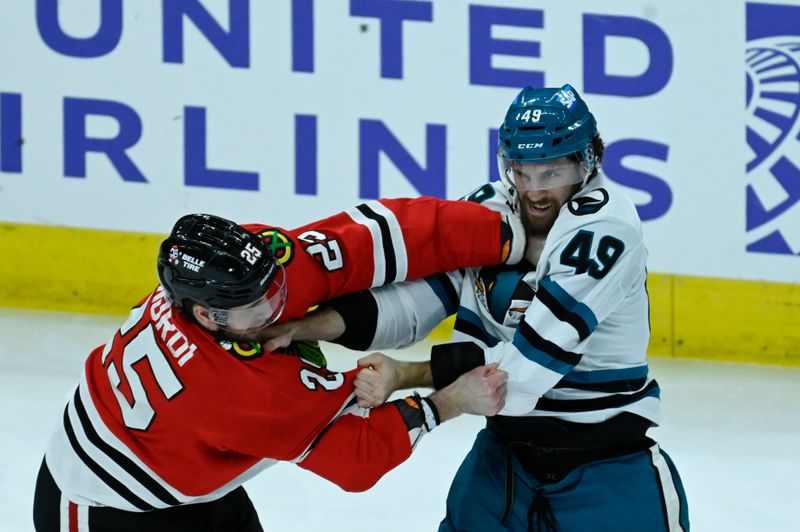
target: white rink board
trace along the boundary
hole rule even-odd
[[[489,136],[522,83],[553,85],[571,82],[589,102],[616,162],[607,160],[606,174],[640,206],[651,256],[648,268],[655,272],[787,282],[800,282],[800,172],[800,118],[800,79],[793,81],[791,64],[800,54],[785,50],[790,64],[780,71],[789,81],[774,83],[748,54],[748,39],[771,50],[800,39],[778,23],[760,24],[742,0],[577,2],[498,0],[475,3],[452,0],[403,0],[381,5],[368,0],[258,2],[251,0],[111,1],[81,0],[42,2],[4,0],[0,22],[0,121],[0,217],[1,221],[165,233],[180,213],[210,211],[241,221],[259,221],[292,227],[349,207],[374,195],[403,196],[432,193],[456,199],[487,180],[493,163]],[[747,127],[772,144],[759,165],[747,172],[753,153],[745,138]],[[747,246],[777,233],[783,241],[765,253],[747,252]],[[759,217],[747,200],[748,183],[768,214]],[[117,162],[89,145],[97,139],[116,150]],[[236,189],[229,173],[237,171],[251,189]],[[778,89],[798,104],[763,96]],[[759,34],[755,27],[777,27],[778,37]],[[213,170],[229,172],[212,178],[213,186],[199,184]],[[523,48],[499,50],[507,39],[515,39]],[[757,117],[759,110],[770,112],[774,123]],[[753,82],[752,95],[743,81],[748,74]],[[120,169],[126,160],[137,170]]]

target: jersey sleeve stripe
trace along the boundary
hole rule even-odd
[[[597,318],[588,306],[577,301],[567,292],[548,277],[540,280],[536,297],[559,319],[571,325],[577,331],[581,341],[585,340],[598,325]]]
[[[589,399],[553,399],[541,397],[537,403],[536,410],[554,412],[580,412],[602,410],[626,406],[648,397],[660,398],[660,389],[656,381],[652,380],[647,386],[637,392],[630,394],[617,394],[604,397]]]
[[[565,376],[564,380],[577,383],[591,383],[608,382],[626,379],[637,379],[647,377],[649,371],[648,364],[626,368],[597,370],[583,371],[574,370]]]
[[[580,361],[581,355],[563,350],[557,345],[544,339],[526,322],[522,320],[512,341],[513,345],[528,359],[562,375],[569,373]]]
[[[613,393],[619,393],[632,392],[640,389],[646,382],[646,378],[636,379],[627,379],[603,382],[590,382],[584,383],[568,381],[566,376],[553,387],[558,389],[568,388],[586,391]]]
[[[393,282],[401,282],[406,280],[408,273],[408,256],[406,250],[406,245],[401,226],[394,212],[378,201],[370,201],[367,205],[378,215],[383,217],[389,232],[394,253],[396,272],[395,277]]]
[[[459,308],[456,320],[454,325],[454,329],[472,338],[482,342],[489,347],[493,347],[498,344],[498,339],[488,333],[484,325],[479,317],[474,312],[463,306]]]
[[[349,399],[345,403],[340,410],[319,433],[301,455],[293,460],[295,463],[299,463],[306,459],[307,457],[314,449],[331,427],[337,419],[346,413],[347,409],[356,406],[357,408],[357,399],[355,396],[351,395]],[[368,418],[368,413],[364,416]]]
[[[373,243],[374,271],[372,287],[390,283],[394,281],[396,274],[395,258],[394,249],[390,240],[391,236],[388,226],[384,218],[376,213],[365,204],[361,204],[347,213],[357,222],[368,228],[372,237]]]
[[[152,292],[141,305],[133,308],[128,318],[119,329],[120,336],[124,336],[139,323],[145,312],[153,296]],[[105,364],[105,355],[102,360]],[[110,341],[108,345],[112,344]]]
[[[386,270],[385,255],[383,251],[384,244],[380,228],[376,221],[363,215],[358,206],[346,212],[355,222],[367,228],[371,236],[373,247],[374,269],[371,287],[380,286],[384,284]]]
[[[75,452],[89,469],[101,480],[133,506],[143,511],[153,510],[156,508],[141,499],[128,489],[125,485],[115,478],[92,459],[79,443],[68,414],[69,404],[64,412],[63,424],[65,429],[66,434],[72,447]]]
[[[453,314],[457,311],[459,302],[457,293],[446,274],[441,273],[424,279],[442,303],[448,316]]]
[[[182,503],[178,500],[127,457],[104,441],[96,431],[90,421],[84,406],[78,390],[77,389],[73,401],[82,428],[88,439],[99,451],[103,453],[144,487],[148,491],[157,498],[167,505],[174,506]]]

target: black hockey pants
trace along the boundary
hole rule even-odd
[[[264,532],[255,509],[245,490],[241,486],[218,500],[204,503],[190,504],[146,512],[132,512],[106,507],[79,506],[73,502],[62,499],[62,495],[44,461],[38,475],[34,499],[33,515],[36,532],[163,532],[195,531]]]

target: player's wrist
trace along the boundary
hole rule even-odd
[[[332,340],[342,335],[345,330],[345,324],[342,318],[337,311],[328,307],[323,307],[309,314],[303,318],[290,323],[290,331],[294,340],[315,341],[320,340],[327,341]]]
[[[396,389],[404,389],[420,387],[432,387],[433,383],[430,368],[430,364],[427,362],[397,362],[397,385]]]
[[[427,398],[433,405],[437,411],[440,423],[459,416],[465,412],[455,388],[456,383],[440,390],[438,390],[429,395]]]
[[[443,421],[437,404],[429,397],[422,397],[417,392],[412,395],[392,402],[398,407],[409,431],[416,430],[422,431],[422,434],[430,432],[439,425]]]

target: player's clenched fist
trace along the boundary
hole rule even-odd
[[[496,415],[504,406],[507,392],[508,373],[498,369],[497,363],[484,366],[480,366],[460,376],[454,383],[437,393],[449,392],[450,400],[456,404],[461,412],[486,416]]]
[[[400,374],[399,362],[380,353],[373,353],[358,360],[357,365],[363,369],[359,372],[354,381],[355,389],[355,394],[358,400],[358,405],[362,407],[375,407],[384,403],[391,393],[398,389]]]

